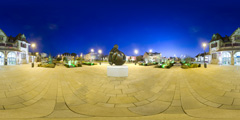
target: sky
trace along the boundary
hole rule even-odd
[[[33,51],[38,52],[43,52],[54,55],[61,54],[66,52],[80,54],[80,53],[87,54],[92,48],[97,52],[100,48],[104,54],[108,54],[115,44],[119,44],[119,50],[123,52],[127,55],[134,55],[135,48],[139,51],[138,55],[142,55],[151,49],[154,52],[161,52],[163,56],[184,55],[195,57],[198,53],[203,53],[202,43],[210,41],[213,34],[218,33],[223,36],[227,35],[230,36],[240,25],[240,18],[239,11],[240,0],[5,0],[1,0],[0,15],[0,28],[9,36],[17,36],[18,33],[24,33],[29,43],[36,43],[38,48]]]

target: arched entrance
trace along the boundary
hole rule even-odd
[[[231,64],[231,54],[228,52],[222,52],[222,63],[223,65],[227,65]]]
[[[8,65],[16,65],[16,54],[14,52],[10,52],[11,53],[8,53],[7,58],[8,62],[7,60]]]
[[[1,51],[0,54],[0,65],[4,65],[4,55]]]
[[[236,52],[234,55],[234,65],[240,65],[240,52]]]

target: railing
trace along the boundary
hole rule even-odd
[[[231,47],[240,46],[240,43],[234,43],[232,44],[227,44],[220,46],[223,47]]]
[[[0,47],[17,47],[17,46],[12,44],[0,43]]]

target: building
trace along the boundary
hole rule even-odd
[[[29,53],[29,45],[30,45],[26,39],[25,35],[20,33],[15,37],[9,36],[7,36],[0,28],[0,65],[13,65],[20,64],[29,63],[29,56],[28,51]]]
[[[143,61],[144,59],[145,63],[159,62],[160,62],[162,56],[161,53],[153,52],[155,53],[151,52],[145,52],[143,56]]]
[[[136,61],[137,57],[138,56],[126,56],[126,60],[127,62],[131,62]]]
[[[105,58],[104,55],[92,52],[87,53],[89,54],[84,55],[84,60],[87,61],[101,60],[103,60],[103,58],[107,60],[109,59],[107,58]]]
[[[198,62],[204,62],[204,53],[201,53],[195,56],[195,61]],[[210,56],[209,52],[206,52],[205,57],[205,63],[210,63],[211,62],[210,59],[211,56]]]
[[[238,28],[229,36],[222,37],[221,35],[217,33],[218,34],[213,34],[211,41],[209,43],[209,55],[210,53],[208,60],[209,58],[210,63],[214,64],[229,65],[240,65],[240,28]]]

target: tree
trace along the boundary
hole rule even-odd
[[[63,58],[59,57],[58,56],[57,61],[61,61],[62,59]]]
[[[143,57],[141,56],[137,56],[136,59],[137,63],[139,61],[143,61]]]
[[[68,61],[67,57],[64,57],[63,60],[64,61],[67,63]]]
[[[187,63],[191,63],[192,61],[192,57],[188,56],[187,55],[184,59],[185,62]]]
[[[76,57],[78,55],[75,53],[71,53],[71,57],[72,56]]]

